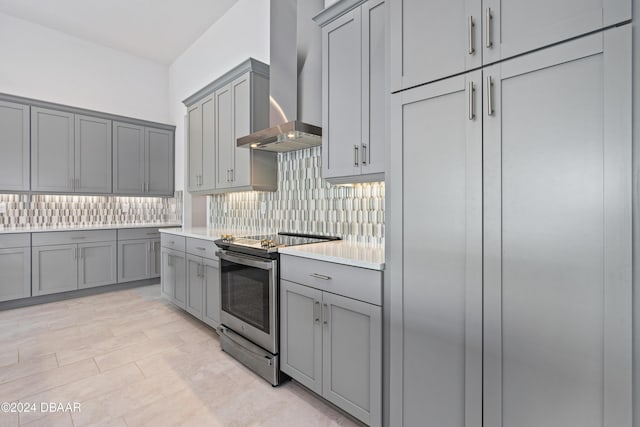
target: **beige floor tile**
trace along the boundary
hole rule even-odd
[[[30,421],[23,421],[22,415],[20,421],[20,426],[37,427],[73,427],[73,422],[70,413],[66,412],[54,412],[47,414],[41,414],[41,416]]]
[[[27,341],[19,346],[20,361],[56,352],[71,347],[78,347],[90,344],[113,336],[109,328],[99,325],[82,325],[84,326],[66,328],[62,330],[55,331],[47,335],[42,335],[34,339]]]
[[[18,348],[3,348],[0,352],[0,368],[8,365],[12,365],[18,363],[19,359],[18,354]]]
[[[176,313],[161,313],[154,315],[149,315],[135,322],[125,322],[119,325],[112,326],[111,329],[114,335],[123,335],[141,331],[170,323],[175,320],[180,319],[180,315]]]
[[[133,362],[146,357],[163,352],[177,346],[185,344],[178,336],[173,336],[147,340],[124,348],[122,348],[114,351],[94,358],[100,370],[104,371]]]
[[[66,365],[72,363],[82,360],[94,357],[149,340],[149,339],[143,332],[135,332],[131,334],[113,337],[113,336],[84,345],[77,347],[67,348],[60,350],[56,353],[60,366]]]
[[[45,371],[58,367],[57,359],[56,359],[55,354],[51,354],[39,357],[16,364],[0,367],[0,384],[4,383]]]
[[[19,414],[17,413],[6,413],[0,412],[0,427],[18,427],[19,425]]]
[[[5,401],[14,401],[56,387],[95,375],[99,372],[94,360],[85,360],[62,367],[52,369],[5,383],[0,385],[0,402]]]
[[[134,364],[130,364],[99,374],[95,375],[70,383],[44,391],[34,395],[26,397],[23,401],[40,403],[41,402],[52,402],[65,404],[85,401],[122,388],[129,384],[142,381],[144,377],[138,367]],[[43,414],[30,412],[21,414],[20,419],[21,424],[41,418]]]
[[[195,415],[198,412],[206,408],[205,402],[200,400],[193,390],[189,389],[183,389],[161,400],[140,408],[124,416],[125,422],[130,426],[174,426],[179,425],[184,420]]]

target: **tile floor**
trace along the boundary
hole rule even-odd
[[[291,380],[274,389],[221,350],[214,330],[159,298],[159,285],[151,286],[0,312],[0,402],[24,402],[36,404],[37,412],[9,413],[0,412],[0,427],[17,426],[137,426],[142,425],[165,426],[339,426],[359,426],[354,421],[334,409]],[[40,412],[42,402],[63,403],[80,402],[80,412]]]

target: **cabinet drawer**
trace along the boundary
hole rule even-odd
[[[142,228],[122,229],[118,229],[118,240],[128,240],[151,239],[160,239],[160,234],[159,230],[156,226],[152,228]]]
[[[15,234],[6,234],[0,235],[0,249],[14,248],[23,247],[30,247],[30,233],[17,233]]]
[[[186,239],[185,237],[167,233],[161,233],[161,247],[172,249],[177,251],[184,252],[186,245],[185,241]]]
[[[34,233],[32,238],[33,246],[56,245],[79,243],[114,241],[116,240],[116,230],[99,230],[95,231],[65,231]]]
[[[305,285],[321,290],[377,305],[382,305],[382,272],[339,264],[281,254],[280,274],[281,278],[290,281]]]
[[[217,260],[218,258],[215,254],[218,249],[214,242],[206,240],[191,238],[187,238],[186,243],[186,252],[192,254],[200,256],[211,259]]]

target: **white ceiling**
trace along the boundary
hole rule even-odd
[[[0,12],[48,27],[86,40],[130,53],[159,63],[168,64],[172,62],[215,22],[235,4],[238,0],[0,0]]]

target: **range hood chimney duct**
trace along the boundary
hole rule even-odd
[[[238,147],[280,152],[292,151],[320,145],[322,133],[321,126],[322,109],[321,102],[321,29],[311,18],[323,9],[324,0],[270,0],[270,128],[256,132],[237,140]]]

